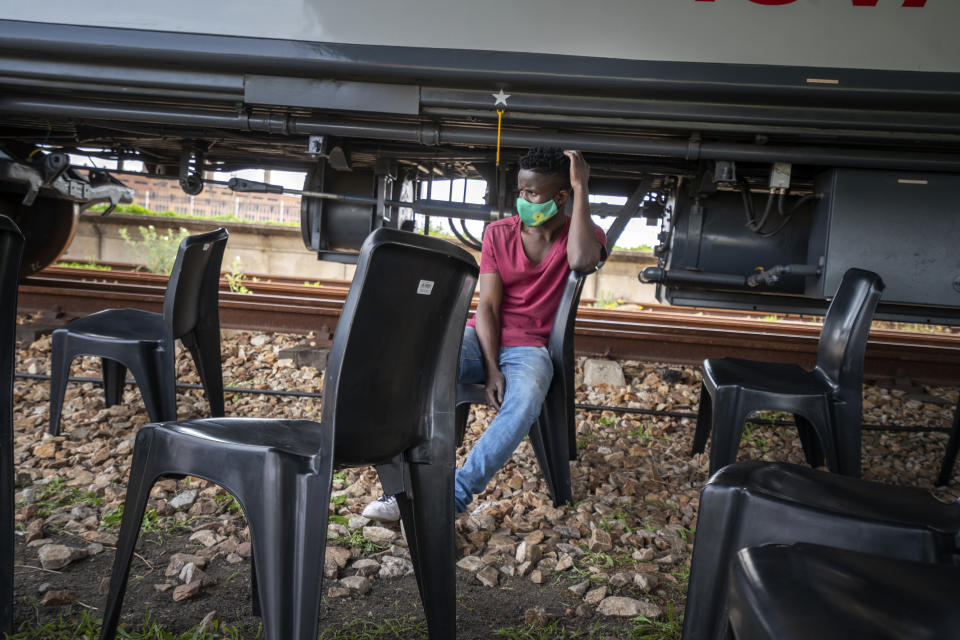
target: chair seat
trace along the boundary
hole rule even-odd
[[[852,638],[929,640],[956,637],[960,628],[960,609],[955,604],[960,588],[960,569],[952,566],[921,563],[815,545],[798,544],[790,546],[778,545],[747,548],[739,553],[731,574],[730,621],[738,640],[792,639],[845,640]]]
[[[766,393],[788,393],[792,396],[820,396],[832,390],[825,380],[814,372],[808,371],[795,364],[762,362],[732,358],[711,358],[704,362],[703,379],[714,387],[737,386],[748,390]]]
[[[134,342],[160,340],[164,334],[163,315],[134,309],[107,309],[78,319],[71,322],[64,327],[71,335],[85,338],[117,340]]]
[[[920,524],[931,530],[953,534],[960,530],[960,504],[941,502],[924,489],[888,485],[826,472],[788,463],[745,461],[723,468],[709,482],[714,488],[731,487],[744,493],[759,494],[816,511],[843,514],[851,519],[880,522],[915,527]]]
[[[328,439],[323,437],[324,428],[320,423],[307,420],[298,420],[243,418],[211,418],[194,420],[161,423],[161,428],[183,435],[205,440],[221,445],[281,451],[288,454],[308,458],[314,457]]]

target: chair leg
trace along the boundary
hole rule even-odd
[[[431,640],[453,640],[456,632],[456,598],[454,512],[453,467],[442,464],[412,464],[409,469],[412,488],[412,500],[405,493],[397,494],[398,501],[412,559]]]
[[[817,434],[812,424],[805,418],[799,414],[794,414],[794,418],[797,428],[800,441],[808,464],[813,467],[818,467],[824,465],[824,454]]]
[[[859,478],[861,474],[861,439],[862,435],[861,424],[861,406],[859,402],[854,405],[844,402],[838,402],[833,404],[830,415],[837,460],[837,472],[852,477]]]
[[[136,382],[151,422],[159,422],[176,420],[177,416],[176,399],[176,384],[173,358],[173,354],[165,350],[151,348],[147,351],[135,362],[130,362],[130,369]]]
[[[13,633],[13,617],[14,549],[14,485],[13,440],[10,407],[0,409],[0,636]]]
[[[706,443],[711,431],[712,409],[712,398],[705,384],[701,384],[701,388],[699,400],[698,415],[691,456],[705,451]]]
[[[691,557],[686,606],[683,624],[683,640],[724,640],[733,637],[726,632],[727,576],[729,566],[740,547],[740,541],[743,536],[743,527],[739,526],[748,507],[737,493],[708,484],[702,490],[697,528],[700,538],[696,540]]]
[[[109,408],[122,402],[124,384],[125,386],[126,367],[118,361],[107,358],[101,358],[103,380],[104,382],[105,406]]]
[[[737,387],[729,391],[718,388],[712,402],[711,422],[712,422],[709,472],[710,476],[723,467],[736,461],[743,430],[743,426],[747,416],[742,407],[742,397]]]
[[[938,478],[936,483],[938,487],[948,484],[960,445],[960,399],[958,399],[957,407],[954,414],[954,418],[948,442]]]
[[[565,422],[551,418],[549,412],[543,411],[531,427],[529,434],[534,451],[555,506],[559,507],[564,504],[572,502],[572,494],[569,457],[568,451],[564,451],[568,441],[568,436]]]
[[[469,403],[461,403],[456,405],[455,410],[455,423],[456,445],[458,447],[462,446],[465,436],[465,432],[471,406],[473,406]]]
[[[275,464],[277,485],[267,492],[259,485],[250,485],[244,496],[237,495],[244,505],[251,528],[253,556],[257,558],[256,579],[265,640],[316,640],[318,633],[330,485],[330,469],[305,476],[293,468]],[[267,497],[275,495],[290,495],[292,499],[281,505]]]
[[[67,350],[67,337],[66,332],[54,331],[52,339],[51,364],[51,373],[49,427],[50,435],[58,436],[61,416],[67,381],[73,356]]]
[[[213,417],[221,417],[225,415],[219,326],[211,329],[198,329],[180,338],[191,353],[203,385]]]
[[[130,566],[150,491],[156,478],[151,470],[149,456],[151,442],[154,436],[154,428],[144,427],[138,433],[130,472],[130,476],[110,583],[100,636],[101,640],[112,640],[115,636],[125,592]]]
[[[256,570],[256,562],[255,555],[251,552],[250,562],[251,574],[251,611],[252,615],[259,618],[262,617],[262,610],[259,597],[259,589]]]

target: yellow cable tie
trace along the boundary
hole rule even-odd
[[[496,166],[499,167],[500,163],[501,130],[502,118],[504,111],[503,109],[497,109],[498,119],[497,139],[496,156]]]

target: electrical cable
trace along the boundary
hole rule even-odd
[[[630,407],[576,403],[574,408],[584,411],[609,411],[619,413],[631,413],[659,417],[682,418],[698,418],[698,413],[655,410]],[[224,387],[224,393],[239,393],[296,397],[322,398],[324,393],[237,387]],[[871,431],[912,432],[923,432],[952,433],[949,427],[931,427],[916,425],[915,426],[862,424],[861,429]],[[795,426],[795,422],[786,420],[771,420],[752,418],[751,421],[770,426]],[[52,376],[45,374],[34,374],[15,372],[15,378],[35,380],[50,380]],[[103,378],[68,377],[68,382],[91,383],[103,384]],[[176,383],[178,389],[203,389],[202,384],[190,383]],[[125,385],[136,386],[135,380],[127,379]]]
[[[469,230],[466,226],[466,220],[460,219],[461,228],[465,236],[470,239],[473,243],[475,249],[479,251],[482,246],[482,241],[476,238]]]
[[[792,215],[801,206],[806,202],[812,199],[818,199],[819,194],[814,193],[810,193],[798,199],[790,209],[789,211],[784,212],[783,205],[784,198],[782,193],[778,207],[780,215],[786,217]]]
[[[755,232],[760,233],[767,221],[771,212],[775,194],[771,191],[768,196],[764,211],[759,221],[754,224],[756,225],[749,228]]]
[[[737,183],[743,202],[746,219],[746,226],[752,230],[754,227],[754,211],[748,183],[746,181],[742,176],[738,176]]]
[[[448,217],[448,222],[451,229],[456,238],[463,244],[476,250],[480,250],[481,247],[473,242],[468,238],[463,235],[458,231],[452,218]]]
[[[783,201],[784,197],[782,193],[778,206],[778,210],[780,214],[784,219],[776,228],[768,232],[757,232],[763,238],[771,237],[779,233],[792,219],[792,214],[803,204],[809,200],[819,198],[819,194],[811,193],[802,197],[786,212],[783,211]]]

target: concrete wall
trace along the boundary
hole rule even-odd
[[[243,273],[250,275],[269,275],[301,277],[305,280],[332,279],[348,281],[353,277],[354,266],[319,260],[304,247],[299,228],[286,226],[226,223],[213,221],[166,218],[148,218],[143,216],[115,214],[107,216],[85,214],[80,217],[77,233],[61,260],[83,262],[87,261],[133,263],[137,260],[118,232],[121,227],[126,227],[131,239],[140,240],[139,226],[153,225],[161,235],[182,227],[191,233],[199,233],[223,226],[227,227],[230,237],[224,258],[224,270],[231,268],[235,257],[240,257]],[[656,265],[656,260],[651,255],[634,252],[615,252],[600,272],[590,277],[586,283],[583,294],[584,298],[619,299],[630,303],[649,304],[655,302],[654,286],[639,283],[637,275],[645,266]],[[478,261],[479,255],[473,252]]]

